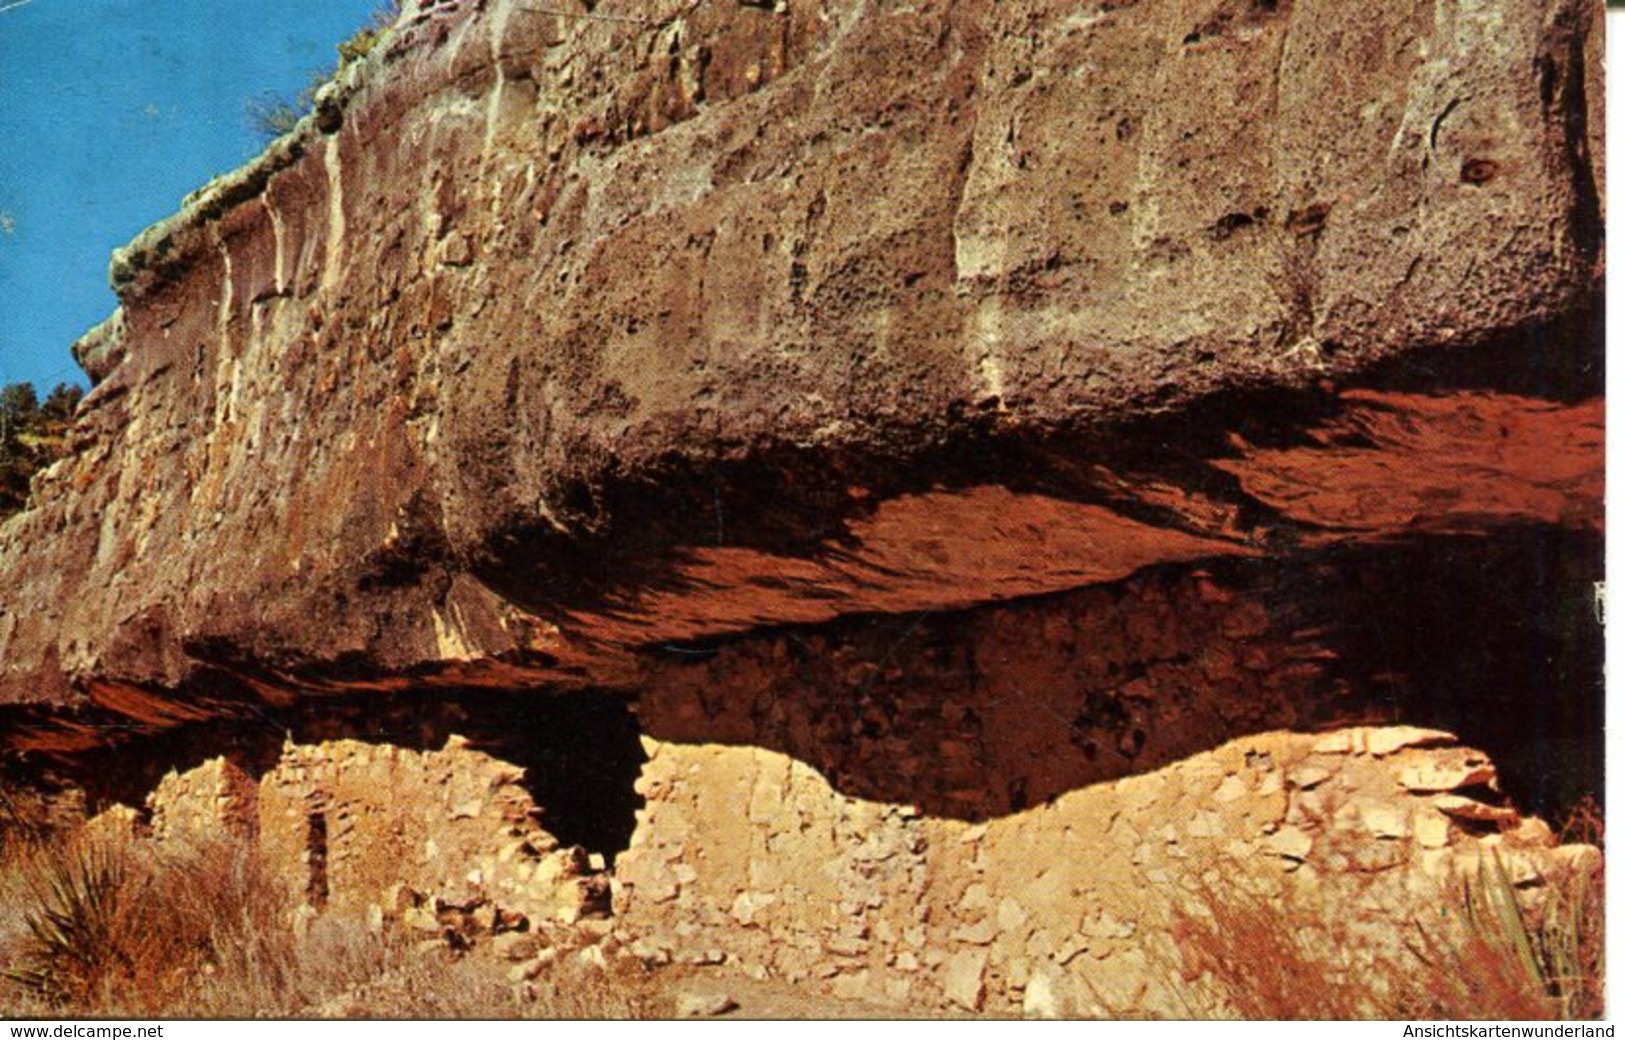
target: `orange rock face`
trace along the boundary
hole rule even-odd
[[[1482,533],[1500,524],[1529,523],[1602,531],[1603,403],[1599,397],[1571,405],[1506,394],[1467,392],[1434,396],[1357,391],[1344,395],[1347,410],[1307,432],[1311,445],[1298,449],[1251,451],[1241,460],[1222,460],[1217,466],[1237,476],[1247,494],[1294,521],[1324,530],[1319,539],[1455,532]]]

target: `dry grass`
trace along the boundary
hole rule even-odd
[[[517,988],[507,980],[507,965],[478,949],[463,958],[328,912],[296,935],[289,892],[247,851],[218,844],[184,856],[158,855],[148,843],[89,843],[82,841],[10,845],[0,863],[0,959],[10,983],[0,984],[0,1013],[41,1018],[60,1013],[116,1017],[633,1018],[670,1014],[660,981],[629,967],[597,968],[568,953],[536,979]],[[1533,908],[1492,857],[1456,887],[1439,895],[1440,918],[1406,934],[1326,900],[1255,893],[1231,883],[1202,890],[1146,948],[1155,972],[1168,980],[1193,1017],[1223,1014],[1252,1019],[1591,1018],[1602,1014],[1602,885],[1600,871],[1544,888],[1542,905]],[[1111,1014],[1126,1018],[1145,1010],[1102,1003]],[[1238,872],[1214,872],[1210,876],[1235,882]]]
[[[1574,876],[1565,884],[1548,889],[1537,913],[1520,906],[1514,886],[1498,856],[1480,859],[1477,880],[1463,892],[1474,956],[1492,962],[1505,978],[1505,987],[1546,1010],[1546,1014],[1527,1017],[1598,1018],[1603,1014],[1604,940],[1605,919],[1601,872],[1588,876]]]
[[[1383,934],[1381,923],[1366,922],[1342,909],[1296,900],[1264,899],[1239,890],[1204,894],[1196,909],[1175,912],[1170,934],[1178,963],[1171,968],[1196,1003],[1248,1019],[1509,1019],[1596,1018],[1603,1013],[1603,918],[1600,874],[1548,889],[1544,910],[1536,916],[1520,908],[1516,890],[1496,860],[1486,859],[1477,876],[1440,895],[1441,918],[1408,934]]]
[[[294,942],[285,895],[252,856],[218,844],[181,856],[161,856],[142,843],[77,840],[32,847],[11,859],[5,888],[22,893],[23,930],[9,935],[6,977],[22,1005],[128,1017],[155,1017],[178,1013],[210,1015],[293,1014],[350,974],[375,967],[375,950],[343,948],[313,934],[308,942]]]
[[[75,841],[12,847],[0,865],[0,898],[7,909],[0,921],[0,961],[7,981],[0,983],[0,1011],[15,1016],[44,1017],[58,1013],[134,1018],[203,1017],[483,1018],[488,1017],[601,1018],[648,1017],[652,1005],[646,987],[567,957],[519,993],[506,979],[506,966],[487,956],[452,957],[444,950],[422,949],[398,933],[370,931],[362,922],[327,913],[296,935],[289,895],[250,853],[221,844],[183,856],[157,855],[148,844]]]
[[[1585,793],[1566,812],[1559,832],[1560,840],[1565,843],[1580,843],[1593,845],[1601,849],[1605,849],[1605,814],[1602,806],[1593,793]]]

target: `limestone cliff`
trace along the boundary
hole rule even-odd
[[[898,1006],[1058,1014],[1225,1012],[1223,989],[1169,981],[1182,916],[1215,883],[1328,905],[1355,972],[1488,855],[1505,858],[1525,912],[1600,858],[1547,825],[1601,786],[1601,644],[1591,602],[1602,542],[1600,3],[1586,1],[934,0],[411,1],[371,55],[325,89],[299,128],[112,258],[121,309],[76,347],[96,386],[79,409],[71,455],[35,480],[31,508],[0,526],[0,741],[8,774],[71,779],[103,821],[161,843],[220,833],[259,845],[314,915],[335,907],[474,943],[591,914],[596,955],[711,964]]]
[[[102,723],[158,727],[255,702],[408,684],[633,685],[640,648],[857,613],[942,609],[1120,579],[1147,565],[1535,522],[1583,532],[1599,525],[1601,415],[1592,324],[1600,276],[1600,5],[1569,0],[1454,5],[1188,0],[1136,3],[610,3],[553,9],[498,0],[410,4],[374,58],[346,72],[297,132],[114,257],[121,312],[79,346],[97,384],[80,415],[74,455],[37,480],[33,508],[0,529],[0,694],[13,746],[80,747],[100,741]]]

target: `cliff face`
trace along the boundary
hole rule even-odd
[[[1568,1],[1459,5],[1254,2],[837,4],[611,3],[567,15],[496,0],[410,4],[378,55],[346,74],[297,134],[114,257],[121,312],[79,346],[97,384],[81,412],[74,455],[38,479],[33,508],[0,530],[0,690],[14,746],[86,747],[107,719],[146,728],[316,693],[429,684],[635,684],[644,647],[850,614],[947,608],[1119,579],[1147,565],[1536,523],[1582,533],[1599,527],[1601,402],[1590,325],[1600,274],[1600,5]]]
[[[413,0],[371,56],[324,91],[301,128],[112,258],[122,308],[76,348],[96,384],[79,411],[72,454],[36,480],[32,507],[0,530],[0,769],[65,764],[104,823],[166,843],[227,835],[261,847],[311,915],[332,907],[466,943],[590,913],[594,956],[716,964],[896,1005],[1040,1014],[1225,1012],[1224,992],[1173,984],[1182,917],[1218,884],[1336,909],[1324,941],[1380,959],[1487,855],[1505,856],[1527,914],[1600,861],[1544,824],[1601,787],[1601,647],[1591,612],[1602,549],[1600,4],[1576,0],[1353,4],[1323,0],[830,2]]]

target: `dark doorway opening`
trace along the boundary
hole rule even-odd
[[[311,806],[307,814],[306,841],[306,859],[308,874],[305,896],[306,904],[319,911],[326,906],[329,895],[328,870],[328,825],[325,807],[318,803]]]
[[[1335,552],[1299,572],[1305,623],[1322,624],[1339,655],[1335,668],[1357,693],[1393,721],[1446,730],[1490,754],[1497,764],[1503,790],[1523,811],[1538,814],[1559,830],[1582,799],[1604,800],[1604,738],[1603,631],[1595,613],[1594,584],[1603,574],[1602,540],[1593,534],[1541,527],[1497,531],[1493,537],[1429,537]]]

